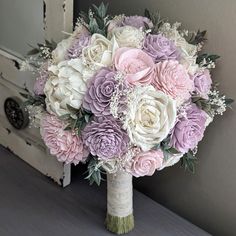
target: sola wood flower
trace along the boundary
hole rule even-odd
[[[91,154],[105,160],[115,158],[113,157],[118,157],[125,153],[128,149],[128,145],[129,139],[126,133],[121,127],[117,120],[112,117],[98,117],[86,126],[83,131],[82,136],[85,144],[88,148]]]
[[[124,17],[124,18],[121,24],[124,25],[126,25],[134,27],[138,29],[145,29],[147,25],[150,28],[154,27],[153,26],[153,24],[151,20],[146,17],[140,16],[134,15],[136,16],[132,16]]]
[[[118,45],[120,48],[124,47],[141,48],[143,43],[144,37],[144,33],[140,30],[134,27],[130,26],[122,26],[124,27],[113,28],[113,30],[109,32],[108,37],[109,38],[114,38],[118,44]]]
[[[51,113],[54,113],[59,116],[70,113],[67,107],[67,104],[76,109],[79,109],[82,104],[83,97],[87,89],[86,80],[84,76],[84,70],[82,62],[80,59],[73,59],[69,61],[64,61],[60,63],[56,66],[49,67],[49,70],[54,74],[47,80],[44,91],[46,96],[47,111]]]
[[[144,40],[143,49],[149,56],[151,56],[156,63],[161,61],[168,60],[178,60],[180,56],[180,52],[175,45],[174,42],[168,39],[161,34],[154,35],[150,34],[148,34]]]
[[[151,57],[140,49],[126,48],[121,48],[116,51],[116,53],[114,59],[115,66],[117,70],[125,74],[125,78],[129,84],[136,85],[147,85],[151,83],[155,75],[154,74],[154,63]]]
[[[199,72],[194,75],[192,79],[194,82],[195,90],[194,88],[194,93],[199,96],[205,99],[208,99],[208,93],[209,93],[211,88],[212,82],[211,76],[209,70],[205,69],[203,72]]]
[[[194,86],[193,82],[188,74],[186,70],[178,61],[174,61],[170,60],[171,61],[166,61],[156,64],[156,76],[153,82],[154,87],[158,90],[162,91],[167,94],[169,95],[180,103],[181,103],[189,99],[194,88]]]
[[[161,142],[168,134],[173,127],[176,119],[176,108],[175,101],[167,95],[160,91],[156,91],[152,86],[147,86],[145,87],[139,87],[134,90],[133,96],[128,106],[129,111],[126,117],[124,127],[126,128],[132,143],[133,143],[140,147],[144,151],[148,151],[157,144]]]
[[[71,45],[67,51],[67,53],[66,58],[69,59],[74,59],[79,57],[82,53],[82,49],[87,46],[89,45],[91,37],[90,35],[86,35],[75,39],[74,40]]]
[[[150,176],[154,174],[154,172],[162,167],[164,156],[163,157],[163,152],[160,150],[150,150],[152,151],[141,152],[136,155],[131,161],[131,165],[130,168],[126,169],[129,172],[134,176],[136,177],[147,176],[145,175]]]
[[[103,68],[98,72],[90,82],[89,85],[88,89],[84,97],[83,103],[83,107],[87,110],[92,112],[95,116],[110,115],[110,105],[111,99],[115,90],[115,88],[118,83],[118,81],[114,79],[114,78],[116,74],[115,72],[108,68]]]
[[[57,117],[50,115],[46,115],[41,119],[40,132],[42,137],[51,154],[57,157],[58,161],[68,163],[66,164],[72,163],[76,165],[80,162],[84,162],[88,155],[88,151],[84,148],[82,140],[78,135],[70,131],[64,131],[65,125]]]
[[[207,113],[200,109],[194,104],[190,104],[186,109],[184,113],[181,118],[180,116],[172,132],[170,143],[175,149],[183,153],[185,153],[193,149],[197,146],[198,143],[203,137],[206,126],[207,118],[208,117]]]

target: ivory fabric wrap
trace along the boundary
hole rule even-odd
[[[133,212],[133,190],[132,179],[132,175],[127,173],[123,171],[119,171],[114,174],[111,174],[107,173],[107,210],[109,215],[114,216],[121,217],[119,218],[130,216]]]

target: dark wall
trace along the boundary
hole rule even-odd
[[[199,146],[197,170],[195,175],[184,172],[178,165],[166,169],[150,177],[136,179],[135,186],[150,197],[215,235],[224,236],[231,236],[236,235],[236,226],[235,222],[236,216],[236,141],[235,137],[236,131],[236,105],[233,105],[234,110],[229,110],[224,117],[218,117],[213,124],[209,126],[204,139]],[[208,37],[209,41],[206,46],[206,51],[221,55],[221,59],[213,73],[213,80],[220,82],[220,89],[229,96],[236,98],[236,68],[235,64],[236,46],[235,42],[236,34],[235,26],[236,18],[236,0],[200,0],[202,1],[193,0],[110,0],[111,5],[110,7],[112,14],[118,14],[122,13],[131,14],[142,14],[144,9],[147,8],[154,10],[159,9],[163,16],[168,16],[171,22],[181,21],[184,27],[191,30],[204,29],[208,29]],[[87,1],[79,1],[81,10],[86,10],[91,3],[99,4],[101,1],[85,0]]]

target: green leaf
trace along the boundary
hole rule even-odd
[[[174,154],[179,154],[180,152],[174,148],[172,147],[171,146],[168,150],[169,153]]]
[[[225,101],[226,106],[229,107],[230,107],[230,106],[234,101],[234,99],[228,98],[226,98]]]
[[[68,125],[63,129],[66,131],[72,130],[70,123],[69,125]]]
[[[72,113],[74,113],[74,114],[78,112],[80,110],[78,109],[77,109],[68,104],[66,104],[67,109]]]
[[[22,92],[18,93],[23,97],[27,99],[29,98],[29,94],[21,93]]]
[[[63,120],[67,120],[71,118],[70,114],[65,114],[58,117],[60,118],[58,119]]]
[[[191,151],[187,153],[182,157],[181,161],[181,165],[184,169],[189,171],[190,172],[194,174],[195,172],[196,166],[195,168],[196,163],[196,159],[197,160],[195,156],[194,157]]]
[[[207,41],[206,35],[207,31],[206,30],[202,31],[198,30],[197,33],[192,35],[192,37],[187,41],[191,44],[196,45],[204,42]]]
[[[88,123],[90,120],[90,115],[86,114],[84,117],[86,122]]]
[[[196,62],[198,63],[196,64],[201,64],[204,60],[205,58],[206,63],[203,65],[206,66],[210,63],[213,62],[217,62],[215,61],[221,57],[218,55],[212,54],[212,55],[205,53],[203,54],[202,54],[198,56]]]
[[[144,16],[150,19],[151,21],[151,15],[148,9],[146,8],[144,12]]]
[[[102,180],[103,180],[101,176],[101,172],[102,173],[98,164],[97,158],[96,160],[94,157],[92,157],[89,162],[88,166],[88,170],[87,173],[88,173],[87,177],[84,178],[87,179],[88,179],[91,186],[94,182],[99,186]]]

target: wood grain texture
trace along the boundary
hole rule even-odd
[[[0,149],[0,236],[51,236],[106,236],[113,235],[105,230],[103,223],[105,218],[106,210],[106,192],[105,183],[99,188],[95,186],[90,187],[86,181],[81,179],[80,175],[75,176],[71,185],[64,189],[58,186],[9,152],[1,146]],[[209,234],[176,215],[137,191],[134,191],[134,209],[136,228],[127,236],[209,236]]]

